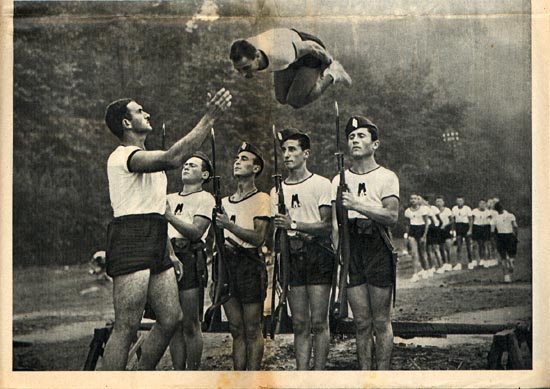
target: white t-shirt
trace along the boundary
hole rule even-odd
[[[448,207],[444,207],[443,210],[440,211],[439,215],[443,223],[441,227],[442,228],[444,228],[451,223],[451,220],[450,219],[452,215],[452,211]]]
[[[502,234],[508,234],[514,232],[513,228],[513,224],[516,220],[515,215],[504,210],[502,214],[497,214],[497,216],[492,220],[491,224],[496,226],[497,233]]]
[[[491,211],[487,209],[486,209],[482,211],[478,208],[477,208],[472,211],[472,216],[474,216],[474,220],[473,224],[475,225],[482,226],[490,225],[491,221]]]
[[[254,229],[254,219],[259,218],[270,219],[270,198],[268,194],[263,192],[257,192],[237,202],[230,200],[228,196],[222,199],[222,205],[230,220],[242,228],[252,230]],[[230,237],[243,247],[248,248],[256,247],[251,244],[239,238],[226,229],[225,231],[225,238]]]
[[[282,183],[285,205],[292,220],[299,222],[311,223],[320,222],[321,218],[319,210],[320,206],[331,206],[331,182],[326,178],[313,173],[310,177],[298,183],[290,184]],[[270,193],[271,201],[271,215],[274,216],[277,212],[278,195],[273,187]]]
[[[439,209],[434,205],[429,205],[431,206],[428,206],[430,210],[430,214],[432,217],[435,224],[434,225],[435,227],[439,227],[441,223],[438,217],[437,217],[440,213]],[[430,220],[429,224],[431,224],[433,222]]]
[[[424,218],[422,217],[427,216],[428,216],[428,208],[424,206],[419,206],[416,210],[411,207],[407,208],[405,211],[404,216],[409,219],[410,223],[410,225],[425,225]]]
[[[148,173],[129,172],[128,167],[129,158],[136,152],[142,150],[136,146],[125,146],[119,145],[111,154],[108,159],[107,166],[107,172],[109,184],[109,191],[112,209],[115,217],[127,215],[156,213],[164,215],[166,207],[167,178],[164,171]]]
[[[455,205],[452,209],[452,213],[455,218],[455,222],[458,223],[469,223],[469,217],[472,216],[472,211],[470,207],[466,205],[465,205],[461,208]]]
[[[213,209],[215,205],[214,197],[209,193],[203,190],[183,195],[179,193],[172,193],[167,196],[167,200],[175,217],[186,223],[193,223],[194,216],[200,216],[211,220]],[[183,238],[183,235],[178,231],[169,222],[168,227],[168,234],[169,238]],[[209,228],[209,226],[201,238],[201,239],[205,243]]]
[[[363,174],[356,174],[349,170],[345,170],[345,177],[346,183],[350,191],[359,197],[360,201],[369,206],[383,208],[382,200],[391,197],[395,197],[399,200],[399,181],[397,175],[392,171],[381,166]],[[336,201],[338,186],[340,182],[340,178],[337,174],[332,181],[332,201]],[[350,209],[347,214],[350,219],[355,218],[361,218],[368,219],[368,217]]]
[[[273,72],[284,70],[291,64],[297,60],[297,53],[294,42],[301,42],[302,40],[300,36],[293,30],[285,28],[275,28],[250,38],[245,39],[258,49],[264,52],[268,60],[268,65],[266,69],[262,69]]]

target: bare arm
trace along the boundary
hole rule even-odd
[[[428,223],[429,221],[428,216],[426,215],[423,216],[424,224],[424,232],[422,238],[424,240],[426,239],[429,227]]]
[[[469,216],[468,218],[469,224],[468,235],[471,235],[472,234],[472,230],[473,226],[474,216]]]
[[[332,57],[322,46],[317,43],[313,41],[298,41],[300,42],[295,42],[295,46],[297,54],[298,59],[306,55],[311,55],[317,58],[323,62],[323,64],[328,65],[332,62]]]
[[[181,234],[188,239],[193,242],[198,241],[203,235],[206,231],[210,224],[210,220],[203,216],[195,215],[192,223],[188,223],[183,221],[175,216],[167,206],[165,217],[170,224]]]
[[[389,227],[393,227],[397,224],[399,209],[399,200],[395,197],[388,197],[382,200],[382,207],[377,207],[369,206],[360,201],[357,196],[349,192],[344,192],[342,195],[343,203],[344,207],[348,209],[354,210],[368,217],[369,218]]]
[[[297,226],[296,229],[297,231],[320,237],[328,237],[331,233],[331,207],[327,206],[321,206],[319,209],[321,220],[322,221],[310,223],[296,221]],[[288,230],[292,229],[290,227],[292,220],[288,214],[285,215],[277,214],[274,219],[274,224],[276,228],[282,228]]]
[[[226,213],[225,212],[216,214],[216,221],[220,227],[226,229],[241,239],[257,247],[261,246],[264,243],[269,222],[268,218],[254,218],[254,229],[245,229],[230,221]]]
[[[338,225],[336,209],[336,205],[335,201],[332,201],[331,213],[332,215],[331,220],[332,218],[332,237],[331,235],[332,240],[333,248],[337,249],[339,241]]]
[[[151,151],[139,151],[134,154],[129,163],[129,167],[132,172],[138,172],[142,173],[162,171],[176,168],[182,165],[184,156],[192,150],[198,149],[207,136],[216,119],[218,119],[231,105],[231,95],[229,91],[222,87],[213,97],[208,100],[206,112],[191,132],[179,140],[166,151],[159,150]]]

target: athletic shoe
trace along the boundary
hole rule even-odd
[[[510,275],[504,275],[504,282],[506,283],[510,283],[512,282],[511,277]]]
[[[449,263],[447,263],[443,265],[444,271],[452,271],[453,269],[452,265]]]
[[[478,261],[477,260],[473,260],[472,263],[474,268],[478,266]]]
[[[419,272],[421,273],[419,274],[422,279],[425,279],[429,278],[429,272],[427,270],[423,270]]]
[[[445,265],[442,266],[435,271],[435,273],[439,274],[443,274],[445,271]]]
[[[427,278],[433,278],[435,270],[433,267],[427,270]]]
[[[343,82],[349,86],[351,86],[352,82],[351,78],[348,74],[344,69],[340,62],[334,60],[324,72],[325,77],[327,74],[333,78],[333,83]]]
[[[484,267],[485,267],[485,261],[486,263],[485,259],[481,259],[479,262],[479,266]]]
[[[460,263],[456,264],[452,269],[454,271],[458,271],[462,270],[462,264]]]
[[[498,265],[499,263],[497,259],[491,259],[489,262],[488,267],[493,267]]]

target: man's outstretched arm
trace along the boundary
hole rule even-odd
[[[319,44],[313,41],[302,41],[298,42],[294,42],[297,54],[297,59],[309,54],[317,58],[323,62],[323,64],[327,65],[331,64],[333,60],[331,55]]]
[[[184,156],[193,150],[198,149],[209,133],[211,128],[216,120],[231,106],[231,101],[232,97],[229,91],[222,87],[207,103],[207,111],[190,133],[179,140],[167,150],[141,151],[136,152],[129,161],[129,167],[130,171],[143,173],[167,170],[176,168],[182,165]]]

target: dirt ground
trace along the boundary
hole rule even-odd
[[[99,282],[87,273],[87,265],[78,266],[49,268],[39,267],[14,269],[13,290],[13,325],[14,341],[20,342],[13,348],[13,370],[82,370],[94,328],[101,327],[113,317],[110,284]],[[411,270],[405,261],[400,264],[396,307],[393,314],[393,321],[440,321],[454,323],[468,323],[515,324],[519,322],[529,322],[532,316],[531,259],[530,230],[521,230],[519,251],[512,284],[502,283],[502,270],[498,267],[450,272],[416,283],[409,282]],[[491,335],[453,335],[446,338],[416,338],[407,340],[396,337],[391,369],[402,370],[470,370],[485,369],[492,339]],[[206,333],[204,337],[203,370],[230,370],[232,366],[231,355],[231,336],[224,333]],[[267,370],[295,370],[292,335],[278,335],[275,340],[266,339],[263,368]],[[335,370],[352,370],[358,367],[355,355],[355,340],[353,335],[337,335],[332,337],[327,369]],[[167,352],[157,368],[167,370],[173,368]],[[529,368],[531,359],[529,350],[523,344],[522,353]]]

